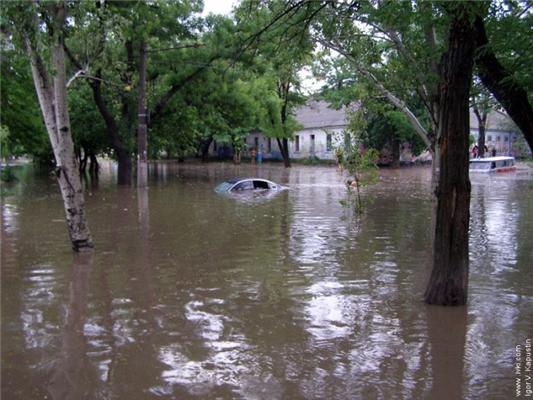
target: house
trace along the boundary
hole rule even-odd
[[[289,143],[289,155],[291,159],[302,159],[313,157],[325,160],[335,160],[335,147],[344,141],[344,131],[348,124],[348,115],[346,107],[337,110],[331,107],[325,100],[311,100],[304,106],[296,110],[295,119],[302,125],[302,129],[294,133],[293,138]],[[262,153],[264,159],[283,159],[276,139],[268,137],[259,131],[254,131],[245,140],[244,156],[249,156],[250,151],[254,149]],[[227,153],[227,146],[220,145],[215,142],[211,144],[210,155],[217,157],[221,155],[221,149]]]
[[[358,105],[349,108],[334,109],[330,104],[323,100],[311,100],[306,104],[295,111],[295,118],[302,128],[293,134],[293,139],[289,141],[289,155],[291,159],[305,159],[313,157],[323,160],[335,160],[335,148],[346,141],[345,131],[348,126],[349,111],[357,111]],[[486,134],[486,144],[489,149],[495,148],[498,154],[512,154],[516,153],[515,143],[521,138],[521,134],[512,121],[506,114],[498,111],[493,111],[488,115]],[[264,159],[283,159],[276,139],[268,137],[259,131],[253,131],[246,137],[243,157],[249,157],[252,149],[261,153]],[[221,158],[229,158],[232,154],[231,146],[224,144],[219,144],[213,141],[209,152],[210,156]],[[477,140],[478,132],[478,120],[472,111],[470,117],[470,132]]]
[[[496,110],[489,113],[487,117],[485,136],[485,144],[489,150],[496,149],[497,154],[504,155],[514,155],[517,151],[517,144],[521,137],[522,136],[519,130],[508,115],[502,112]],[[479,133],[479,121],[472,110],[470,113],[470,132],[477,142]]]

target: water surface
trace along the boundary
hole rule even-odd
[[[471,264],[468,306],[456,308],[428,307],[421,301],[431,262],[429,168],[382,170],[379,183],[362,191],[366,209],[362,218],[356,218],[347,206],[346,177],[333,167],[296,166],[289,170],[277,165],[235,167],[228,164],[197,165],[161,163],[150,166],[150,183],[147,189],[114,186],[111,170],[105,170],[98,186],[87,185],[87,212],[95,243],[94,255],[73,255],[68,242],[58,187],[52,179],[29,171],[17,186],[2,188],[2,398],[9,399],[399,399],[510,399],[515,395],[515,347],[533,336],[533,177],[530,172],[472,177]],[[259,176],[290,187],[274,197],[226,197],[213,192],[214,185],[233,176]]]

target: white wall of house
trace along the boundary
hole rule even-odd
[[[513,145],[517,139],[517,132],[498,130],[488,129],[485,133],[485,144],[490,151],[495,147],[497,154],[504,155],[509,155],[513,153]],[[475,137],[477,142],[479,132],[477,129],[471,129],[471,134]]]
[[[306,129],[295,132],[293,139],[289,141],[289,157],[295,159],[304,159],[313,156],[325,160],[335,160],[335,149],[339,144],[343,143],[343,127],[330,127],[332,128]],[[249,152],[253,149],[256,149],[262,153],[264,159],[280,159],[282,158],[276,138],[269,138],[260,133],[253,133],[247,137],[245,156],[249,156]]]
[[[293,140],[289,140],[289,156],[293,159],[305,159],[313,156],[323,160],[335,160],[335,148],[344,143],[344,127],[332,127],[328,128],[305,129],[294,133]],[[245,140],[245,147],[243,150],[243,157],[249,157],[252,149],[255,149],[261,152],[264,160],[273,159],[282,160],[282,158],[276,138],[267,138],[264,134],[255,132],[249,135]],[[215,157],[220,157],[227,155],[223,144],[219,144],[212,142],[210,149],[210,156]]]
[[[291,158],[298,159],[305,159],[313,156],[324,160],[335,160],[335,150],[343,141],[343,133],[344,127],[331,127],[329,128],[318,128],[306,129],[299,131],[294,134],[294,138],[290,143],[290,148],[289,153]]]

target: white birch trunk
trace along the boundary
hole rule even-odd
[[[27,36],[26,44],[31,63],[32,74],[41,109],[56,161],[58,181],[63,199],[69,235],[74,251],[92,248],[92,240],[85,216],[84,209],[85,203],[71,134],[67,103],[65,57],[64,55],[62,29],[65,19],[65,7],[63,3],[59,3],[55,9],[55,21],[56,29],[52,52],[52,62],[55,74],[52,80],[36,47]]]

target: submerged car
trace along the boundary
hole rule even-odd
[[[248,191],[257,190],[263,191],[267,190],[272,191],[280,191],[286,189],[286,187],[265,179],[255,178],[236,178],[220,183],[215,189],[216,192],[221,193],[236,193],[244,191]]]

